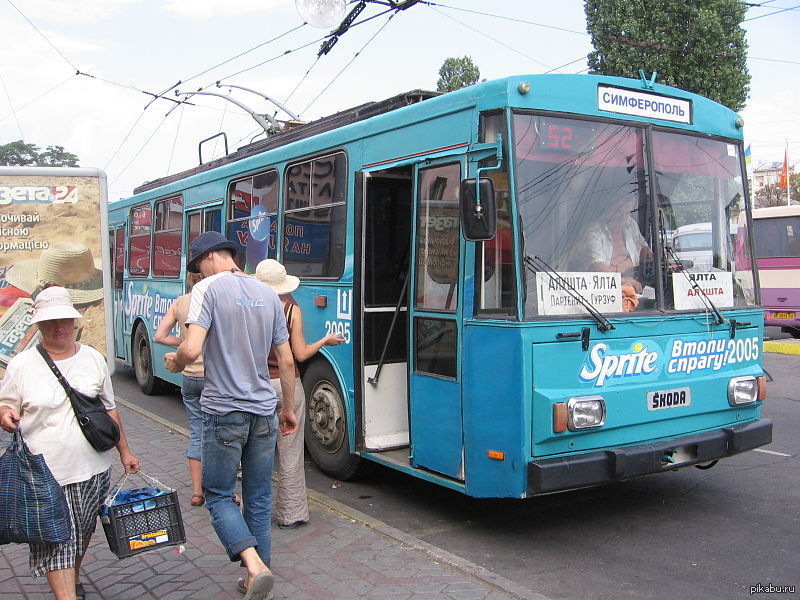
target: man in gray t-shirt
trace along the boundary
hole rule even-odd
[[[249,574],[239,585],[247,590],[245,600],[265,600],[273,586],[273,575],[269,568],[271,513],[271,475],[278,428],[284,436],[295,432],[298,425],[293,410],[294,362],[288,341],[289,337],[280,301],[269,286],[241,272],[234,260],[236,246],[217,232],[205,232],[191,242],[187,270],[203,273],[204,279],[194,286],[187,320],[188,334],[177,350],[164,356],[169,371],[179,372],[202,352],[205,366],[205,384],[201,399],[203,416],[202,479],[212,523],[231,561],[241,560]],[[284,400],[279,416],[275,411],[277,396],[270,383],[267,362],[271,346],[278,359]],[[242,469],[243,514],[233,502],[237,471],[240,462]]]

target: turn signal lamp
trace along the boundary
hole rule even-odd
[[[503,451],[490,450],[487,451],[487,456],[492,459],[499,460],[504,460],[505,456],[505,455]]]
[[[564,402],[553,404],[553,431],[556,433],[561,433],[567,430],[567,419],[568,417],[567,404]]]
[[[570,398],[567,404],[568,417],[567,422],[567,426],[570,431],[578,431],[600,427],[605,423],[606,413],[606,408],[604,399],[600,396],[583,396]]]
[[[758,394],[757,400],[761,401],[767,399],[767,384],[765,376],[760,376],[757,378]]]

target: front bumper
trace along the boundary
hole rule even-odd
[[[528,462],[528,496],[603,484],[707,462],[726,457],[768,444],[772,441],[772,420],[761,419],[755,422],[740,426],[729,427],[706,433],[650,444],[619,448],[579,455]],[[665,457],[673,455],[681,457],[680,462],[672,463],[665,461]]]

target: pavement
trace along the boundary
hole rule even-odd
[[[544,600],[548,598],[450,553],[422,541],[309,488],[311,522],[289,531],[272,528],[272,566],[276,576],[274,598],[298,600],[352,600],[361,599],[400,600],[504,600],[511,599]],[[145,472],[178,491],[187,540],[182,546],[167,546],[121,560],[110,551],[100,524],[83,564],[82,579],[89,600],[240,600],[244,597],[235,588],[236,579],[244,575],[244,570],[227,558],[211,526],[207,509],[188,505],[191,494],[184,455],[189,432],[118,397],[118,405],[129,441]],[[31,577],[28,565],[28,547],[21,545],[0,545],[0,600],[49,600],[53,598],[45,579]],[[787,338],[764,341],[764,351],[800,355],[800,339]],[[11,436],[0,430],[0,449],[7,445]],[[115,463],[112,483],[121,476],[121,467]],[[130,487],[138,487],[141,480],[133,479]]]
[[[464,600],[549,599],[476,565],[404,533],[317,492],[309,490],[311,522],[292,530],[272,529],[272,567],[276,576],[274,594],[276,599],[309,600],[430,600],[441,599]],[[118,403],[127,437],[145,472],[178,491],[187,540],[182,546],[166,546],[121,560],[111,553],[99,522],[81,572],[87,600],[240,600],[244,597],[236,590],[236,579],[246,574],[238,563],[229,562],[211,526],[208,511],[203,507],[190,507],[191,492],[184,455],[187,439],[186,431],[119,398]],[[53,598],[44,577],[33,579],[28,568],[28,547],[24,545],[0,545],[0,600],[49,600]],[[0,431],[0,448],[7,446],[10,435]],[[111,482],[117,481],[122,472],[117,462]],[[142,480],[134,476],[129,487],[140,487]]]

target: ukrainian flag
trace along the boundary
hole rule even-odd
[[[750,144],[745,149],[744,153],[744,157],[746,168],[750,168],[752,163],[751,148]]]

